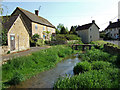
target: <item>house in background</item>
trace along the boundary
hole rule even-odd
[[[88,43],[92,41],[96,41],[99,40],[99,29],[100,29],[96,24],[94,19],[92,22],[92,23],[87,24],[80,26],[79,25],[76,29],[76,33],[81,37],[83,43]]]
[[[11,15],[12,16],[4,17],[3,20],[4,18],[3,27],[4,28],[8,30],[7,38],[8,36],[8,47],[10,51],[26,50],[26,49],[30,48],[29,36],[30,37],[31,37],[35,34],[39,34],[41,39],[49,40],[51,36],[51,35],[55,33],[55,26],[54,26],[46,19],[39,16],[38,17],[38,12],[40,11],[36,10],[35,9],[35,14],[21,8],[17,7]],[[47,33],[48,32],[50,33]]]
[[[120,34],[120,20],[118,18],[117,22],[113,22],[113,24],[110,20],[109,24],[105,30],[106,34],[108,34],[108,38],[109,37],[113,39],[118,39]]]

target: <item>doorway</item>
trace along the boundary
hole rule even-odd
[[[10,49],[11,51],[15,50],[15,35],[10,35]]]

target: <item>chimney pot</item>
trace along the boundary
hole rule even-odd
[[[95,23],[95,20],[92,20],[92,23]]]
[[[38,16],[39,11],[37,10],[35,10],[35,14]]]
[[[117,19],[118,23],[120,20],[120,19]]]
[[[111,20],[110,22],[109,20],[109,24],[112,24]]]

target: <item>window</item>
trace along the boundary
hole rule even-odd
[[[92,38],[92,36],[89,37]]]
[[[90,30],[91,32],[91,27]]]
[[[45,35],[43,35],[43,39],[45,39]]]
[[[36,23],[35,26],[36,31],[38,28]]]
[[[51,35],[52,33],[52,28],[51,30]]]
[[[45,31],[45,26],[43,26],[43,31]]]
[[[48,28],[48,31],[50,31],[50,28]]]

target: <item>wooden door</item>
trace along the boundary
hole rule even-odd
[[[10,49],[11,51],[15,50],[15,35],[10,35]]]

